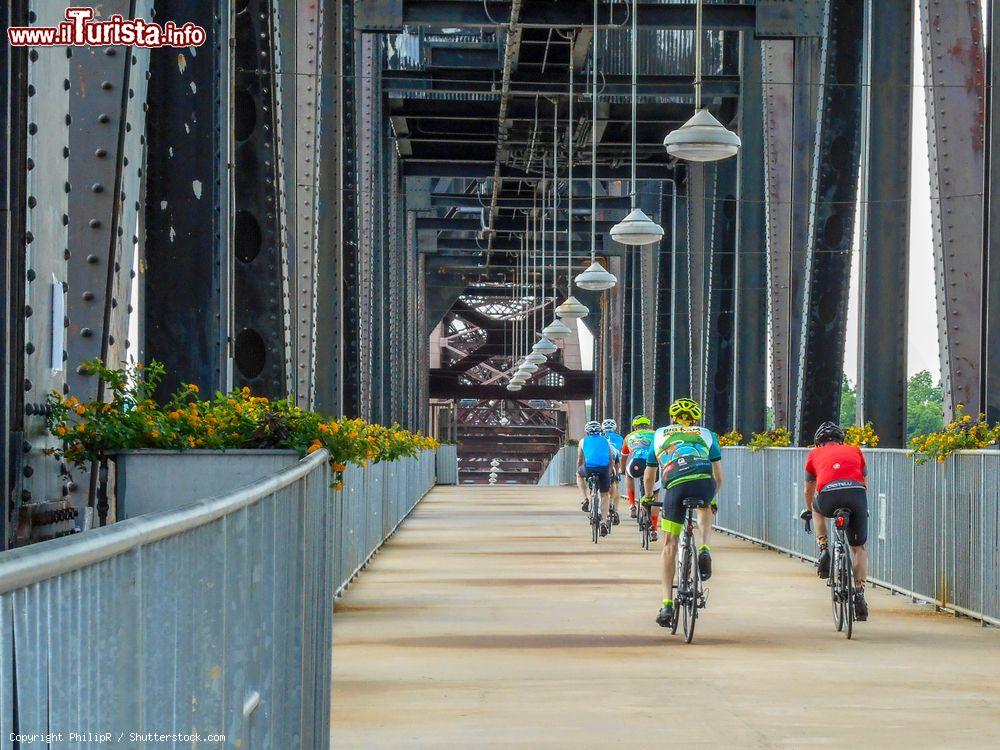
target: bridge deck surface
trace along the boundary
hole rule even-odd
[[[436,488],[421,504],[338,605],[335,614],[333,740],[336,748],[746,748],[961,748],[1000,747],[1000,633],[878,590],[870,595],[872,620],[859,625],[850,643],[833,631],[826,592],[808,564],[717,534],[714,543],[716,575],[709,583],[710,599],[691,646],[653,624],[660,596],[654,551],[643,552],[628,518],[610,537],[593,546],[575,491],[568,488]]]

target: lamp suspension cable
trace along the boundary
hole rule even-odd
[[[592,114],[591,118],[592,140],[591,169],[591,216],[592,220],[591,245],[591,263],[596,262],[596,228],[597,200],[596,196],[597,176],[596,162],[598,147],[597,125],[598,119],[598,90],[597,83],[598,41],[598,0],[594,0],[593,47],[591,67],[592,89]]]
[[[631,159],[630,184],[630,210],[634,210],[637,206],[637,27],[637,0],[633,0],[631,19],[632,24],[631,33]]]
[[[703,50],[702,46],[703,30],[703,4],[702,0],[696,0],[696,19],[695,42],[695,60],[696,66],[694,83],[695,103],[695,110],[696,112],[702,108],[702,55]]]
[[[574,73],[574,63],[573,56],[575,35],[569,46],[569,82],[570,92],[568,104],[568,208],[567,241],[568,256],[567,265],[567,300],[572,296],[572,259],[573,237],[573,161],[574,157],[573,128]]]

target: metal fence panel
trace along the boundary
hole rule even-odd
[[[440,445],[437,449],[437,458],[436,462],[437,476],[437,483],[441,485],[458,485],[457,445],[450,444],[448,445]]]
[[[84,731],[201,733],[200,742],[136,741],[142,747],[249,747],[328,748],[329,740],[333,598],[435,482],[435,455],[428,451],[417,458],[347,470],[343,491],[333,491],[326,453],[318,453],[281,472],[235,492],[181,508],[131,519],[105,528],[5,553],[0,560],[0,749],[10,748],[16,694],[18,731],[25,733]],[[90,739],[60,743],[60,747],[90,747]],[[225,741],[207,742],[208,733],[225,733]]]
[[[1000,451],[965,452],[953,455],[944,463],[929,462],[919,466],[901,450],[865,450],[868,468],[870,578],[879,585],[1000,625]],[[724,485],[720,495],[719,529],[815,561],[815,543],[796,516],[803,506],[805,448],[767,449],[754,454],[748,448],[725,448],[724,453]]]

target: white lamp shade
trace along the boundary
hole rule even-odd
[[[525,362],[531,363],[536,365],[540,365],[544,364],[548,360],[545,354],[537,352],[533,352],[525,358]]]
[[[526,361],[519,367],[518,371],[519,373],[524,372],[522,373],[533,374],[539,369],[537,365]]]
[[[551,340],[555,340],[562,339],[572,334],[572,329],[563,322],[559,317],[555,317],[551,323],[541,330],[541,334]]]
[[[616,277],[597,262],[595,261],[584,271],[575,277],[575,282],[577,286],[586,290],[595,291],[600,291],[609,289],[615,286],[617,282]]]
[[[646,215],[641,209],[637,207],[611,229],[612,239],[622,244],[636,246],[645,245],[660,241],[663,236],[663,229]]]
[[[579,319],[587,316],[589,309],[578,301],[574,296],[569,296],[567,300],[557,307],[555,311],[560,318],[572,320]]]
[[[501,461],[495,458],[491,460],[491,466],[495,467],[500,465]]]
[[[668,154],[680,159],[697,162],[709,162],[722,160],[736,155],[741,147],[741,141],[738,135],[725,127],[706,109],[700,109],[689,121],[666,136],[663,142]]]
[[[516,392],[522,390],[522,386],[520,383],[512,382],[506,387],[508,391]]]
[[[544,336],[532,346],[532,351],[536,354],[547,355],[557,351],[557,346],[550,340]]]
[[[497,483],[497,479],[491,477],[488,481],[488,482],[490,485],[494,485]]]

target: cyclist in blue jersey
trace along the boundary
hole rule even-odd
[[[692,399],[680,398],[668,408],[673,424],[658,429],[654,435],[652,448],[657,464],[647,469],[646,484],[650,489],[658,473],[661,481],[662,499],[661,530],[665,532],[664,546],[661,555],[661,571],[664,595],[663,604],[655,622],[663,627],[669,627],[673,613],[673,588],[678,540],[683,528],[682,524],[685,514],[684,501],[690,498],[697,499],[702,505],[697,510],[698,529],[701,539],[698,558],[698,565],[702,580],[708,580],[712,574],[712,562],[709,545],[715,497],[722,485],[721,450],[716,433],[696,424],[702,417],[701,407]]]
[[[605,537],[609,532],[608,516],[609,510],[609,492],[611,484],[611,472],[616,460],[616,452],[609,442],[601,433],[601,423],[591,420],[585,426],[585,435],[579,444],[578,455],[578,476],[577,483],[583,497],[581,508],[585,513],[589,511],[589,497],[587,491],[586,479],[590,476],[596,476],[601,497],[601,513],[600,534]]]
[[[615,450],[616,456],[611,478],[612,482],[611,488],[610,515],[612,525],[619,525],[620,519],[617,509],[621,495],[620,487],[622,467],[620,458],[622,453],[624,438],[618,431],[617,422],[613,419],[605,419],[601,426],[603,435]]]

